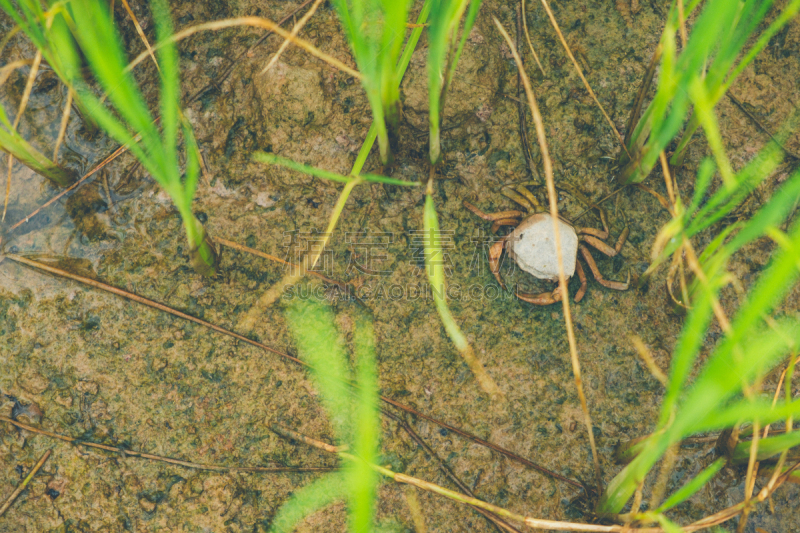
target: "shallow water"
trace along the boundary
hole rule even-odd
[[[515,67],[491,22],[491,14],[513,28],[513,6],[488,2],[466,47],[445,110],[443,145],[447,160],[435,190],[450,283],[450,309],[505,397],[505,403],[490,403],[445,334],[430,298],[421,262],[422,191],[371,185],[355,189],[321,262],[324,275],[356,285],[360,302],[342,300],[316,281],[297,285],[272,306],[254,307],[259,297],[288,273],[282,265],[225,247],[218,276],[204,279],[189,269],[181,220],[168,199],[126,154],[67,199],[59,201],[4,238],[6,248],[131,291],[293,354],[295,349],[282,312],[289,299],[316,293],[330,298],[345,338],[350,339],[355,318],[366,311],[375,325],[381,392],[573,479],[591,480],[592,462],[573,379],[560,306],[533,307],[501,292],[484,256],[491,229],[461,205],[465,199],[488,212],[516,207],[499,192],[503,184],[527,179],[519,138]],[[232,466],[335,466],[333,458],[270,432],[272,422],[329,442],[333,433],[305,371],[267,353],[194,324],[77,283],[40,273],[5,259],[0,266],[0,387],[5,415],[16,399],[42,408],[41,427],[55,433],[199,463]],[[357,81],[292,48],[266,77],[258,73],[280,43],[274,36],[220,80],[229,60],[258,39],[255,29],[201,34],[180,45],[184,93],[192,94],[212,81],[218,85],[187,108],[209,172],[201,181],[194,207],[211,234],[290,260],[298,260],[317,243],[342,186],[251,161],[250,154],[260,149],[346,174],[370,125],[369,108]],[[30,487],[0,521],[0,531],[264,531],[279,506],[315,474],[213,473],[73,446],[0,424],[1,499],[47,448],[54,452]],[[587,295],[573,310],[584,384],[607,482],[620,468],[611,458],[616,444],[651,432],[663,390],[636,355],[629,338],[635,333],[651,348],[657,364],[666,369],[683,318],[672,313],[661,272],[644,291],[611,292],[590,279]],[[569,183],[596,201],[616,189],[614,161],[620,146],[575,74],[541,8],[531,2],[528,24],[547,76],[528,66],[541,105],[558,183]],[[662,27],[664,11],[643,3],[630,21],[622,2],[608,5],[555,4],[555,13],[597,94],[621,132]],[[534,517],[587,521],[577,490],[419,419],[408,419],[441,460],[482,499]],[[792,24],[743,75],[733,91],[774,132],[797,100],[799,28]],[[656,233],[670,217],[652,195],[630,188],[607,202],[613,239],[627,226],[632,232],[619,260],[596,257],[602,273],[615,280],[644,271]],[[423,38],[403,83],[404,118],[393,176],[415,182],[426,177],[426,70]],[[451,488],[434,461],[392,421],[383,420],[383,465]],[[743,471],[728,470],[674,512],[675,521],[687,523],[737,503],[743,499]],[[767,138],[727,99],[718,106],[722,130],[735,169],[751,159]],[[183,4],[172,6],[177,28],[226,17],[257,13],[278,20],[296,4],[243,2],[210,6]],[[63,87],[42,84],[20,130],[51,151],[63,101]],[[489,531],[495,528],[472,510],[429,494],[418,493],[429,531]],[[83,174],[109,154],[115,146],[73,117],[61,156]],[[57,192],[45,181],[16,164],[6,225],[16,223]],[[750,516],[747,531],[798,531],[796,485],[776,492],[774,514],[763,504]],[[352,63],[332,9],[323,6],[300,34],[328,53]],[[414,527],[401,486],[385,482],[380,489],[379,519],[397,521],[401,531]],[[734,258],[731,270],[747,288],[770,258],[771,243],[759,240]],[[713,460],[712,442],[682,450],[669,486],[674,489]],[[338,504],[307,519],[299,531],[344,531],[346,508]],[[709,150],[698,138],[677,178],[683,197],[690,195],[696,166]],[[741,216],[754,211],[792,167],[786,163],[756,191]],[[0,99],[7,109],[16,105],[27,71],[10,79]],[[4,62],[34,53],[17,37],[6,48]],[[141,50],[125,14],[117,8],[130,50]],[[572,217],[584,208],[566,193],[559,204]],[[738,298],[733,290],[723,293],[723,306],[734,311]],[[144,63],[138,78],[153,87],[153,68]],[[798,312],[797,287],[782,310]],[[647,184],[664,194],[662,177],[655,172]],[[375,150],[364,170],[382,172]],[[530,283],[524,276],[504,270],[510,282]],[[601,227],[594,215],[582,218],[580,224]],[[707,341],[710,348],[721,333],[714,326]],[[777,376],[770,376],[764,390],[774,389]]]

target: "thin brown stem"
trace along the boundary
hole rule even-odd
[[[626,147],[623,139],[617,130],[614,124],[599,101],[583,73],[568,45],[546,0],[541,0],[542,3],[559,38],[574,66],[585,87],[593,99],[613,131],[616,135],[618,140],[621,144],[624,151],[630,156]]]
[[[58,152],[65,137],[71,111],[73,99],[73,90],[69,87],[68,90],[67,97],[63,112],[58,134],[53,153],[53,163],[58,164]]]
[[[647,69],[643,78],[627,123],[624,144],[628,146],[630,142],[641,112],[645,98],[650,87],[662,52],[662,47],[660,43],[654,51]]]
[[[41,468],[47,460],[53,451],[48,449],[41,458],[37,462],[25,478],[0,508],[0,518],[4,514],[22,492],[28,485],[35,475]]]
[[[4,416],[0,416],[0,420],[31,432],[75,445],[116,453],[126,456],[135,457],[162,462],[188,468],[203,470],[227,472],[287,473],[304,472],[321,472],[333,470],[329,467],[232,467],[204,464],[180,460],[148,453],[96,443],[84,441],[60,434],[48,431],[10,419]]]
[[[151,58],[156,68],[160,73],[160,67],[155,57],[154,52],[137,18],[129,5],[127,0],[122,0],[122,3],[126,11],[130,17],[140,38],[145,46],[147,53]]]
[[[328,64],[360,80],[360,73],[349,67],[339,60],[321,51],[306,41],[293,36],[277,24],[267,19],[260,17],[241,17],[237,18],[214,21],[190,27],[178,32],[161,42],[157,43],[154,50],[170,42],[177,42],[196,33],[203,31],[214,31],[232,27],[247,26],[262,28],[275,33]],[[142,52],[126,67],[126,71],[130,71],[147,57],[148,52]]]
[[[555,189],[552,164],[549,154],[543,122],[530,82],[523,68],[518,54],[508,34],[498,20],[493,16],[495,24],[510,48],[522,77],[528,101],[533,117],[536,128],[537,136],[543,160],[550,207],[550,213],[553,220],[555,245],[559,271],[559,285],[566,329],[570,348],[570,353],[576,387],[579,397],[587,428],[589,442],[592,451],[596,480],[598,488],[602,493],[602,472],[593,432],[593,426],[582,384],[581,372],[569,303],[569,293],[564,268],[564,260],[561,246],[557,200],[557,194]]]
[[[800,155],[787,148],[747,109],[742,102],[729,91],[728,90],[725,94],[747,117],[755,123],[757,127],[767,134],[776,145],[781,148],[784,153],[796,160],[800,160]]]
[[[296,37],[307,22],[316,11],[323,0],[315,0],[310,8],[296,24],[295,24],[290,33],[291,37]],[[277,52],[273,56],[261,72],[261,74],[265,74],[280,58],[290,43],[290,40],[285,39],[280,46]]]
[[[289,266],[295,269],[300,269],[301,266],[272,255],[234,242],[220,237],[213,237],[214,241],[219,244],[260,257],[285,265]],[[328,283],[335,285],[341,289],[350,292],[351,286],[343,282],[340,282],[325,276],[316,271],[306,270],[307,274],[314,276]]]
[[[127,151],[127,144],[118,148],[109,156],[75,183],[58,194],[49,200],[44,204],[19,221],[9,228],[9,232],[14,230],[31,219],[43,210],[57,201],[64,196],[77,188],[93,175],[110,163],[120,155]]]
[[[631,529],[625,526],[615,525],[608,526],[604,525],[578,523],[539,519],[519,514],[508,510],[445,488],[418,478],[394,472],[386,468],[369,463],[370,468],[383,475],[390,478],[399,483],[409,484],[426,491],[435,493],[461,503],[484,509],[505,518],[522,522],[531,527],[549,530],[615,533]],[[309,437],[305,437],[301,440],[307,444],[330,453],[333,446]],[[269,427],[276,433],[283,436],[289,435],[293,438],[299,440],[297,433],[274,424]],[[355,462],[363,460],[347,452],[338,452],[338,457]],[[643,528],[634,530],[640,533],[661,533],[661,528]]]
[[[530,33],[527,26],[526,8],[525,6],[526,0],[520,0],[521,6],[522,18],[525,36],[530,49],[531,53],[539,68],[543,76],[547,76],[540,61],[538,55],[537,55],[530,39]]]
[[[679,29],[681,37],[682,46],[686,47],[688,40],[688,36],[686,28],[685,19],[685,13],[684,9],[683,0],[677,0],[679,23]]]
[[[529,179],[540,179],[532,158],[530,151],[530,145],[527,132],[526,113],[525,104],[520,95],[522,88],[522,75],[518,71],[517,82],[517,100],[519,131],[521,145],[526,164]],[[522,28],[521,20],[524,20],[524,16],[521,12],[520,6],[517,6],[516,28],[517,42],[518,47],[521,40]],[[525,0],[520,0],[521,5],[524,6]]]

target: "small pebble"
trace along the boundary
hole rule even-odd
[[[139,504],[142,509],[147,512],[152,512],[154,511],[156,507],[156,503],[150,501],[145,498],[141,498],[139,501]]]

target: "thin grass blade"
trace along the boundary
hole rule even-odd
[[[281,507],[274,519],[270,528],[270,533],[291,533],[302,520],[309,515],[347,497],[347,481],[345,474],[337,472],[327,474],[296,491],[288,502]]]

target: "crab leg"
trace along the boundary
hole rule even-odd
[[[576,269],[581,285],[574,298],[574,302],[577,303],[582,299],[586,292],[587,286],[587,279],[585,273],[581,264],[579,261],[576,261]]]
[[[541,205],[537,198],[523,185],[515,187],[506,185],[501,190],[501,194],[521,205],[525,207],[532,212],[539,210]]]
[[[537,293],[516,292],[517,298],[531,304],[538,305],[549,305],[561,301],[561,297],[560,288],[557,288],[551,292]]]
[[[576,232],[581,235],[590,235],[598,238],[603,240],[608,238],[609,234],[607,230],[606,231],[593,228],[586,227],[584,228],[576,228]]]
[[[590,269],[593,275],[598,282],[605,287],[616,290],[623,291],[628,289],[630,280],[630,270],[628,273],[628,277],[625,283],[605,279],[601,274],[595,262],[588,249],[584,246],[580,244],[579,249]]]
[[[529,293],[516,291],[516,296],[520,299],[526,302],[537,305],[549,305],[561,301],[560,287],[558,287],[551,292],[539,293]],[[580,301],[585,295],[587,287],[587,279],[580,262],[576,262],[576,269],[581,285],[574,298],[575,303]]]
[[[463,205],[477,216],[485,220],[494,222],[495,221],[506,221],[511,219],[515,220],[515,224],[518,223],[518,220],[526,216],[526,213],[515,210],[504,211],[491,214],[486,214],[470,203],[466,201],[463,201]],[[509,223],[504,225],[510,225]]]
[[[626,240],[630,230],[626,227],[618,239],[617,242],[613,248],[599,238],[605,238],[598,235],[605,232],[591,228],[581,228],[579,231],[583,240],[591,245],[598,250],[607,255],[613,257],[619,253]],[[606,237],[609,235],[606,232]]]
[[[500,275],[500,260],[503,250],[505,239],[502,239],[494,243],[489,250],[489,262],[491,271],[502,288],[505,289],[506,287],[504,282]]]
[[[494,234],[503,226],[516,226],[519,224],[519,220],[514,218],[509,218],[507,219],[501,219],[494,221],[491,230]]]

